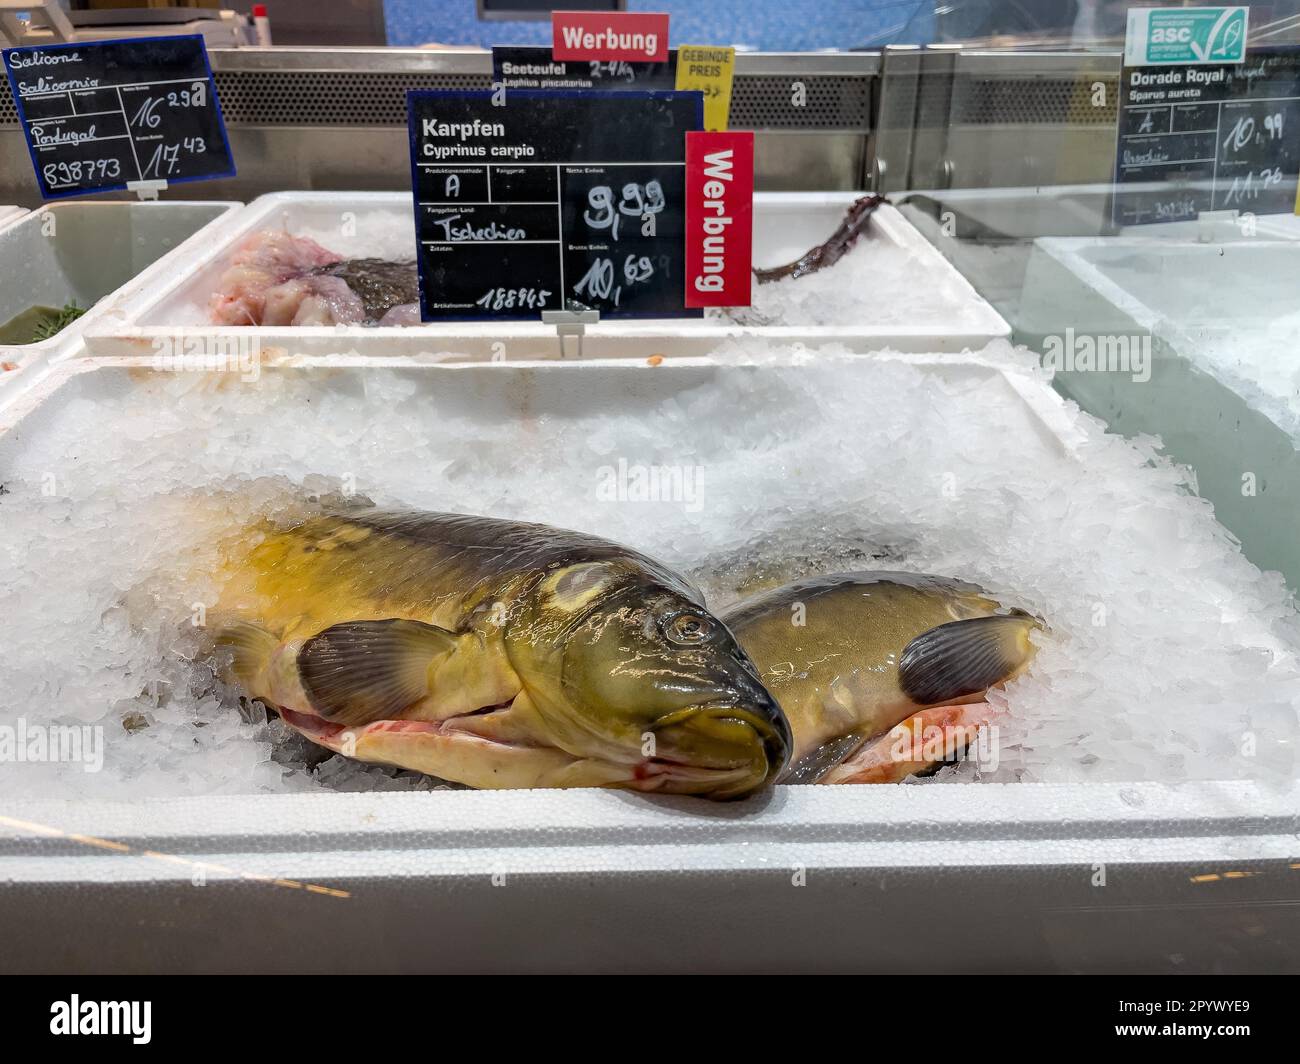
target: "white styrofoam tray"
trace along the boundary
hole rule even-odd
[[[0,374],[0,386],[9,387],[29,367],[82,354],[82,336],[109,313],[120,315],[141,304],[165,279],[184,274],[193,255],[201,253],[221,222],[241,205],[233,201],[168,200],[149,203],[66,201],[50,204],[35,212],[25,212],[0,228],[0,289],[4,294],[0,311],[6,318],[34,303],[62,304],[73,298],[88,311],[49,340],[25,345],[0,345],[0,361],[18,368]]]
[[[408,193],[288,192],[263,195],[228,221],[204,258],[167,285],[156,287],[152,299],[106,316],[87,337],[89,354],[131,356],[150,353],[158,342],[174,343],[198,335],[229,339],[256,335],[264,352],[311,354],[415,355],[448,350],[448,338],[456,338],[456,355],[469,359],[500,357],[500,343],[507,345],[509,359],[560,357],[555,330],[538,322],[435,323],[416,327],[216,327],[207,323],[206,306],[237,244],[248,234],[266,228],[313,233],[331,249],[350,254],[373,254],[365,232],[365,217],[374,211],[411,227],[411,256],[414,252],[413,215]],[[588,328],[583,352],[590,357],[623,357],[630,341],[640,352],[648,343],[665,356],[705,355],[726,338],[755,334],[808,343],[843,342],[854,350],[955,351],[981,348],[991,339],[1009,335],[1009,326],[893,207],[882,207],[873,214],[869,231],[877,238],[908,249],[962,296],[945,315],[903,326],[873,326],[867,316],[860,326],[742,326],[713,319],[674,319],[604,322]],[[856,194],[757,193],[754,216],[754,263],[765,267],[790,261],[833,233]]]
[[[28,213],[27,209],[14,205],[4,205],[0,204],[0,229],[5,227]]]
[[[40,794],[0,808],[0,919],[9,930],[0,969],[190,971],[784,970],[1210,969],[1223,959],[1211,903],[1227,900],[1287,935],[1300,931],[1300,911],[1275,903],[1295,887],[1284,875],[1300,825],[1300,795],[1246,783],[780,788],[733,805],[601,790],[259,795],[93,803]],[[331,380],[385,366],[427,375],[434,390],[456,375],[522,403],[535,402],[534,375],[570,374],[584,386],[546,391],[582,404],[595,385],[626,395],[670,375],[695,380],[724,364],[689,357],[652,368],[628,360],[440,365],[390,359],[300,357],[269,363],[266,372],[326,372]],[[1063,402],[1041,379],[976,358],[886,354],[944,379],[1003,379],[991,416],[1025,442],[1025,455],[1076,454],[1079,441]],[[151,359],[104,358],[64,361],[0,402],[0,445],[32,439],[69,403],[138,386],[156,372]],[[1231,944],[1238,965],[1266,964],[1268,938],[1252,932]],[[1244,869],[1268,868],[1271,875],[1225,878]]]
[[[1232,368],[1211,358],[1197,359],[1196,349],[1209,339],[1247,339],[1278,319],[1300,313],[1300,242],[1283,239],[1242,239],[1235,222],[1223,218],[1213,230],[1227,239],[1138,237],[1090,239],[1048,238],[1037,240],[1026,276],[1022,328],[1031,333],[1054,334],[1070,323],[1080,332],[1126,334],[1136,329],[1164,339],[1176,352],[1197,361],[1199,368],[1248,395],[1261,387],[1249,379],[1249,367]],[[1300,365],[1300,356],[1293,351],[1279,351],[1277,357]]]

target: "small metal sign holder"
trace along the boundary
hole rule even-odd
[[[574,357],[581,358],[583,353],[583,341],[586,325],[597,324],[600,318],[600,311],[593,309],[579,311],[567,310],[545,310],[540,313],[544,324],[555,326],[559,343],[561,359],[569,357],[569,338],[576,338],[576,351]]]

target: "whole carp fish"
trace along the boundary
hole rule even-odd
[[[213,615],[222,643],[234,648],[228,670],[247,695],[270,704],[289,724],[317,743],[361,760],[389,763],[480,788],[608,786],[721,798],[739,798],[773,781],[787,765],[791,741],[788,724],[745,653],[687,580],[639,553],[593,536],[532,524],[460,515],[366,510],[306,515],[277,526],[266,522],[236,538],[227,550],[227,583]]]
[[[794,731],[793,765],[782,781],[810,783],[893,782],[935,765],[922,743],[898,743],[931,728],[967,735],[990,719],[985,693],[1023,673],[1035,652],[1028,635],[1041,624],[1023,611],[1007,610],[971,583],[899,572],[854,572],[817,577],[791,583],[743,601],[721,615],[758,668],[765,687],[778,699]],[[908,732],[892,731],[906,722]]]

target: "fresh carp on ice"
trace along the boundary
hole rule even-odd
[[[480,788],[609,786],[722,798],[739,798],[773,781],[786,765],[791,743],[789,725],[730,632],[704,609],[702,595],[687,580],[639,553],[596,537],[532,524],[470,516],[369,510],[307,515],[278,526],[268,522],[237,538],[228,557],[228,579],[215,613],[220,642],[235,648],[229,669],[246,694],[276,708],[286,722],[317,743],[361,760],[388,763]]]
[[[1022,611],[1006,609],[975,586],[955,580],[896,572],[838,573],[795,582],[738,603],[721,617],[758,667],[765,687],[778,699],[791,725],[796,745],[786,782],[823,783],[894,782],[934,764],[911,744],[907,756],[897,757],[892,729],[907,721],[909,738],[929,728],[974,730],[988,721],[990,708],[984,700],[987,691],[1011,680],[1027,669],[1035,649],[1028,636],[1041,623]]]

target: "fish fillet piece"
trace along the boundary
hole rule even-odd
[[[392,306],[377,323],[382,327],[395,326],[412,326],[421,324],[421,314],[418,302],[411,302]]]
[[[361,298],[341,278],[321,275],[307,275],[289,280],[268,290],[265,295],[264,308],[261,324],[268,326],[358,324],[367,318]]]
[[[415,325],[420,324],[418,272],[414,261],[391,261],[374,258],[347,259],[309,239],[282,232],[266,231],[252,234],[239,246],[211,301],[211,318],[216,324],[282,326],[359,324],[372,325]]]
[[[262,231],[249,235],[237,248],[230,267],[222,276],[209,304],[212,323],[228,325],[252,325],[271,324],[263,321],[268,293],[286,282],[342,260],[341,256],[310,239],[276,231]]]

